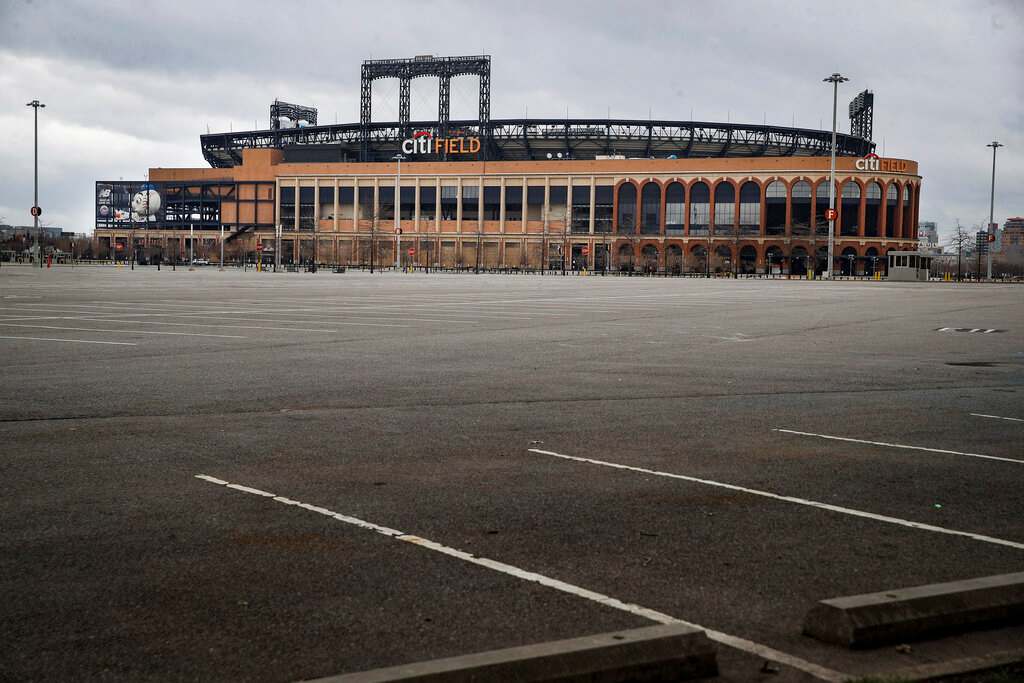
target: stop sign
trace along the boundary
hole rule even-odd
[[[407,252],[409,256],[413,256],[415,253],[415,249],[413,248],[409,248],[407,251]]]

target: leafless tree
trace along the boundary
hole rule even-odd
[[[950,240],[949,246],[955,250],[957,255],[957,281],[962,281],[962,258],[965,248],[970,244],[973,237],[971,233],[962,227],[957,220],[956,228]]]

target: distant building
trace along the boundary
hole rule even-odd
[[[1013,217],[1007,219],[1003,225],[1001,242],[1004,249],[1013,249],[1020,250],[1024,249],[1024,217]]]
[[[927,254],[936,255],[941,253],[937,228],[937,224],[932,221],[923,221],[918,223],[918,251],[923,254]]]

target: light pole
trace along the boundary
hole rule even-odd
[[[395,249],[395,268],[397,272],[400,267],[400,192],[401,166],[401,162],[405,157],[401,154],[397,154],[391,158],[397,161],[397,167],[395,184],[393,209],[394,215]]]
[[[34,227],[37,235],[38,243],[38,255],[40,268],[43,268],[42,259],[42,235],[39,220],[40,211],[38,205],[38,112],[40,108],[45,108],[46,105],[37,100],[33,100],[25,105],[34,108],[34,196],[32,212],[34,221]]]
[[[990,234],[994,234],[993,221],[994,223],[994,190],[995,172],[996,150],[1003,145],[996,140],[985,146],[993,148],[992,176],[990,202],[990,215],[989,228],[986,232]],[[992,280],[992,250],[991,245],[989,245],[987,261],[987,279]]]
[[[834,240],[835,190],[836,131],[837,121],[837,102],[838,84],[850,80],[838,73],[834,73],[822,81],[829,82],[834,86],[830,168],[829,199],[829,228],[827,254],[828,264],[824,274],[827,279],[831,279],[833,266]]]

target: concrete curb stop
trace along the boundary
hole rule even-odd
[[[962,631],[972,627],[1024,621],[1024,571],[945,583],[927,585],[824,600],[810,610],[805,619],[803,632],[822,641],[852,648],[871,647]]]
[[[718,672],[716,647],[702,630],[680,624],[667,624],[490,651],[323,678],[308,683],[379,683],[387,681],[409,681],[445,683],[491,681],[558,681],[614,683],[621,681],[651,681],[682,680],[715,676]]]

